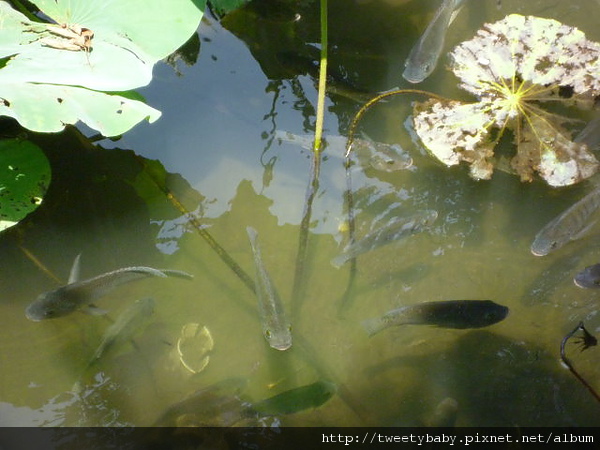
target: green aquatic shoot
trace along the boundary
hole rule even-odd
[[[321,157],[322,135],[324,116],[324,106],[326,89],[328,32],[327,27],[327,0],[320,0],[320,7],[321,33],[321,50],[317,107],[317,113],[315,127],[315,136],[311,164],[311,178],[308,185],[305,200],[305,206],[301,223],[297,256],[294,277],[292,305],[292,316],[296,316],[300,306],[299,303],[303,295],[301,288],[304,284],[304,278],[306,255],[307,251],[308,231],[312,213],[312,205],[319,186],[319,178]]]

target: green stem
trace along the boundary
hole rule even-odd
[[[354,140],[354,136],[358,124],[366,112],[374,105],[380,101],[388,97],[401,94],[421,94],[441,100],[449,100],[445,98],[433,93],[426,91],[415,89],[395,89],[378,95],[367,102],[361,108],[355,115],[350,125],[346,147],[346,157],[348,157],[350,153],[352,144]]]
[[[179,200],[168,188],[160,183],[148,172],[147,175],[157,187],[162,192],[175,208],[188,218],[191,225],[195,228],[198,233],[218,255],[222,260],[238,277],[252,292],[255,292],[255,284],[253,280],[237,263],[217,241],[212,236]],[[144,163],[140,161],[143,169]]]
[[[351,165],[350,154],[356,131],[359,122],[367,111],[378,102],[391,96],[402,94],[421,94],[441,100],[448,100],[438,95],[427,91],[415,89],[395,89],[378,95],[367,102],[361,108],[354,116],[349,129],[346,147],[345,159],[346,182],[346,190],[345,195],[348,218],[348,245],[355,241],[355,228],[354,207],[350,169]],[[349,306],[357,271],[356,257],[350,258],[350,272],[348,282],[344,293],[341,299],[338,310],[338,315],[342,315],[345,309]]]
[[[292,295],[292,316],[297,318],[300,307],[300,301],[303,296],[304,290],[305,267],[307,251],[308,235],[312,212],[312,205],[319,186],[319,178],[321,158],[322,136],[324,116],[324,110],[326,86],[327,68],[327,49],[328,45],[327,32],[327,0],[321,0],[320,4],[321,24],[321,51],[316,121],[315,126],[315,137],[313,147],[311,170],[311,178],[308,185],[305,200],[305,206],[300,228],[298,249],[296,262]]]

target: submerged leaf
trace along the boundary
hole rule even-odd
[[[461,80],[460,86],[479,98],[477,103],[431,100],[416,105],[414,119],[415,130],[429,152],[446,165],[454,165],[464,161],[471,164],[471,175],[477,179],[490,179],[493,169],[493,150],[506,128],[514,131],[517,154],[510,163],[524,181],[531,181],[535,171],[552,186],[563,186],[576,183],[591,176],[598,170],[599,164],[585,143],[571,141],[571,131],[562,125],[572,120],[546,111],[539,105],[543,102],[559,102],[569,106],[591,107],[595,97],[600,94],[600,44],[587,40],[581,31],[550,19],[513,14],[495,23],[485,25],[472,40],[464,42],[455,48],[451,54],[451,69]],[[492,128],[498,128],[500,133],[491,133]]]

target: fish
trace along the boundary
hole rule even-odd
[[[317,408],[325,403],[336,393],[337,389],[335,384],[329,381],[318,381],[311,384],[288,390],[274,396],[252,404],[251,409],[258,414],[264,416],[287,414],[293,414],[311,408]]]
[[[427,302],[405,306],[390,311],[379,317],[363,320],[362,325],[370,337],[391,326],[408,325],[431,325],[446,328],[459,329],[482,328],[499,322],[506,318],[509,312],[509,308],[489,300],[452,300],[448,301],[441,301]]]
[[[448,397],[438,403],[432,415],[424,426],[433,427],[454,427],[456,422],[459,404],[454,398]]]
[[[600,148],[600,115],[596,115],[593,119],[591,119],[583,129],[577,134],[573,140],[573,142],[581,144],[586,144],[589,150],[595,150]]]
[[[600,288],[600,263],[598,264],[592,265],[585,268],[580,272],[576,274],[573,280],[575,285],[582,288],[588,288],[595,289]]]
[[[105,295],[120,285],[150,277],[160,277],[165,278],[169,276],[191,279],[194,277],[182,271],[165,269],[161,270],[142,266],[121,268],[86,280],[78,281],[80,269],[80,254],[75,259],[71,269],[68,284],[51,291],[40,294],[37,299],[27,306],[25,313],[27,318],[33,321],[38,321],[63,317],[77,310],[81,310],[88,313],[96,315],[106,314],[108,312],[93,305],[93,301]]]
[[[154,298],[143,298],[135,302],[121,313],[113,323],[106,328],[100,343],[92,357],[89,365],[93,365],[97,361],[110,349],[122,343],[130,340],[145,324],[150,316],[154,313],[155,303]]]
[[[420,83],[432,73],[436,66],[444,45],[446,33],[449,26],[462,7],[465,0],[443,0],[439,8],[437,9],[433,18],[422,35],[412,48],[405,63],[405,69],[402,75],[406,80],[413,84]]]
[[[580,200],[552,220],[538,232],[530,248],[532,254],[536,256],[543,256],[560,248],[570,241],[581,238],[597,221],[590,222],[590,217],[597,211],[600,206],[600,188],[596,188]]]
[[[143,298],[135,302],[122,312],[112,324],[107,327],[97,348],[85,368],[81,377],[75,384],[72,390],[74,392],[81,392],[82,388],[81,381],[85,375],[103,356],[108,351],[130,340],[142,329],[154,312],[155,302],[153,298]]]
[[[366,134],[362,133],[363,138],[355,138],[353,141],[352,150],[357,157],[362,166],[369,166],[377,170],[387,172],[393,172],[410,168],[413,164],[413,160],[408,152],[404,150],[398,145],[392,145],[375,141],[368,137]],[[312,150],[314,135],[297,135],[286,131],[276,130],[275,137],[281,141],[299,145],[305,149]],[[333,157],[344,158],[347,138],[342,136],[330,135],[323,139],[325,145],[328,150],[326,154]]]
[[[228,378],[198,390],[183,400],[170,406],[167,410],[163,412],[153,425],[153,427],[207,426],[215,427],[232,426],[246,418],[248,414],[248,404],[241,399],[240,395],[247,385],[247,380],[240,378]]]
[[[433,210],[422,210],[408,216],[394,218],[391,223],[368,234],[365,237],[346,246],[342,252],[330,261],[333,266],[338,268],[354,257],[412,235],[423,231],[434,223],[438,215],[437,211]]]
[[[257,240],[258,234],[256,230],[250,226],[246,228],[248,234],[253,254],[255,266],[255,283],[259,306],[259,312],[264,336],[271,347],[278,350],[283,351],[289,349],[292,345],[291,326],[286,317],[281,300],[269,275],[264,266]]]

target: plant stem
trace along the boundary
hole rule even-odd
[[[147,175],[157,187],[162,192],[175,208],[188,218],[191,225],[195,228],[198,233],[218,255],[222,260],[238,277],[252,292],[255,292],[255,284],[253,280],[237,263],[217,241],[212,236],[192,214],[167,187],[154,178],[148,170]],[[139,160],[143,171],[145,168],[143,161]]]
[[[346,145],[345,161],[346,181],[346,190],[345,195],[348,218],[348,245],[352,244],[355,239],[355,229],[354,206],[353,195],[350,171],[351,164],[350,155],[355,134],[358,124],[366,112],[374,105],[380,101],[388,97],[401,94],[421,94],[441,100],[448,100],[438,95],[427,91],[415,89],[397,89],[382,93],[376,96],[363,105],[359,111],[354,116],[349,129]],[[350,303],[351,299],[351,292],[355,281],[357,270],[356,257],[350,258],[350,272],[348,282],[338,308],[338,315],[341,316]]]
[[[301,223],[292,294],[292,316],[297,317],[300,309],[300,301],[304,294],[303,284],[305,276],[305,267],[307,250],[308,234],[312,212],[312,205],[319,186],[319,178],[321,158],[322,137],[327,70],[327,50],[328,46],[327,29],[327,0],[320,0],[320,7],[321,33],[321,51],[319,75],[318,96],[315,129],[315,135],[311,163],[311,178],[309,181],[305,198],[305,206]]]

